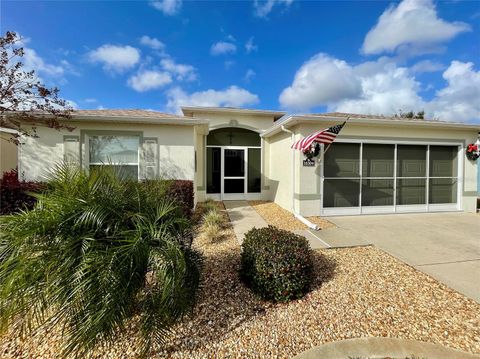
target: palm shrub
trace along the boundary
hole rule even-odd
[[[112,343],[132,317],[138,318],[142,353],[147,354],[153,343],[162,343],[173,324],[193,306],[200,276],[201,258],[183,239],[189,230],[189,224],[175,204],[161,195],[167,188],[162,182],[143,184],[132,181],[122,181],[118,173],[110,168],[102,167],[88,174],[77,168],[61,165],[50,175],[48,183],[49,191],[36,195],[37,203],[32,210],[0,218],[0,328],[5,331],[12,326],[25,334],[36,328],[60,324],[65,339],[62,348],[62,355],[84,356],[97,345]]]
[[[203,206],[204,210],[208,212],[208,211],[213,210],[218,210],[218,207],[215,201],[211,199],[207,199],[203,204]]]
[[[260,229],[254,228],[246,233],[242,246],[240,275],[244,282],[257,294],[263,298],[277,302],[295,299],[302,297],[309,291],[313,278],[313,256],[312,251],[306,238],[273,226],[269,226]]]
[[[214,240],[219,238],[222,227],[225,221],[222,215],[219,211],[217,207],[216,207],[209,210],[204,214],[202,218],[202,222],[201,231],[203,236],[209,239]]]

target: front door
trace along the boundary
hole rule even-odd
[[[247,191],[247,180],[246,182],[247,174],[247,161],[246,150],[245,148],[231,147],[222,147],[222,170],[223,168],[222,179],[223,183],[222,190],[222,200],[240,200],[245,199],[245,194]]]

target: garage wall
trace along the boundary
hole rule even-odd
[[[350,120],[337,138],[358,139],[373,139],[394,141],[399,140],[415,140],[435,143],[448,142],[457,142],[465,146],[466,144],[475,142],[477,137],[477,132],[471,130],[428,128],[422,128],[415,126],[380,126],[360,124],[355,124],[353,120]],[[304,215],[310,215],[315,208],[320,208],[321,193],[319,183],[319,164],[315,167],[300,168],[300,188],[297,195],[309,204],[306,206],[302,204],[300,213]],[[463,172],[463,178],[462,205],[463,210],[470,212],[475,212],[476,208],[477,188],[477,163],[470,161],[464,155],[461,159],[464,167]],[[336,121],[336,122],[316,124],[302,124],[298,126],[297,130],[302,137],[320,129],[329,127],[342,121]],[[315,195],[320,198],[314,200]]]

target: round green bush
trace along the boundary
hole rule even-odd
[[[291,232],[279,229],[273,226],[269,226],[261,229],[254,228],[246,233],[242,246],[241,267],[241,278],[253,291],[263,298],[277,302],[286,301],[303,297],[310,289],[313,278],[313,258],[312,251],[305,237],[297,235]]]

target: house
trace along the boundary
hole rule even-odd
[[[16,131],[11,129],[0,127],[0,176],[5,172],[9,171],[17,167],[18,159],[17,147],[13,141]]]
[[[46,170],[62,160],[76,163],[86,169],[106,163],[122,167],[129,176],[140,179],[163,178],[187,179],[194,182],[196,202],[211,198],[218,200],[270,200],[289,210],[304,216],[445,211],[476,211],[478,162],[468,160],[465,155],[466,146],[477,141],[480,125],[416,119],[332,113],[301,115],[289,115],[280,111],[251,110],[234,108],[182,107],[183,116],[140,110],[76,110],[70,121],[75,130],[67,132],[38,127],[39,138],[27,138],[19,149],[18,171],[28,180],[41,180]],[[302,152],[290,148],[293,142],[315,131],[343,122],[349,119],[334,143],[328,149],[323,145],[320,154],[313,162],[306,161]]]

